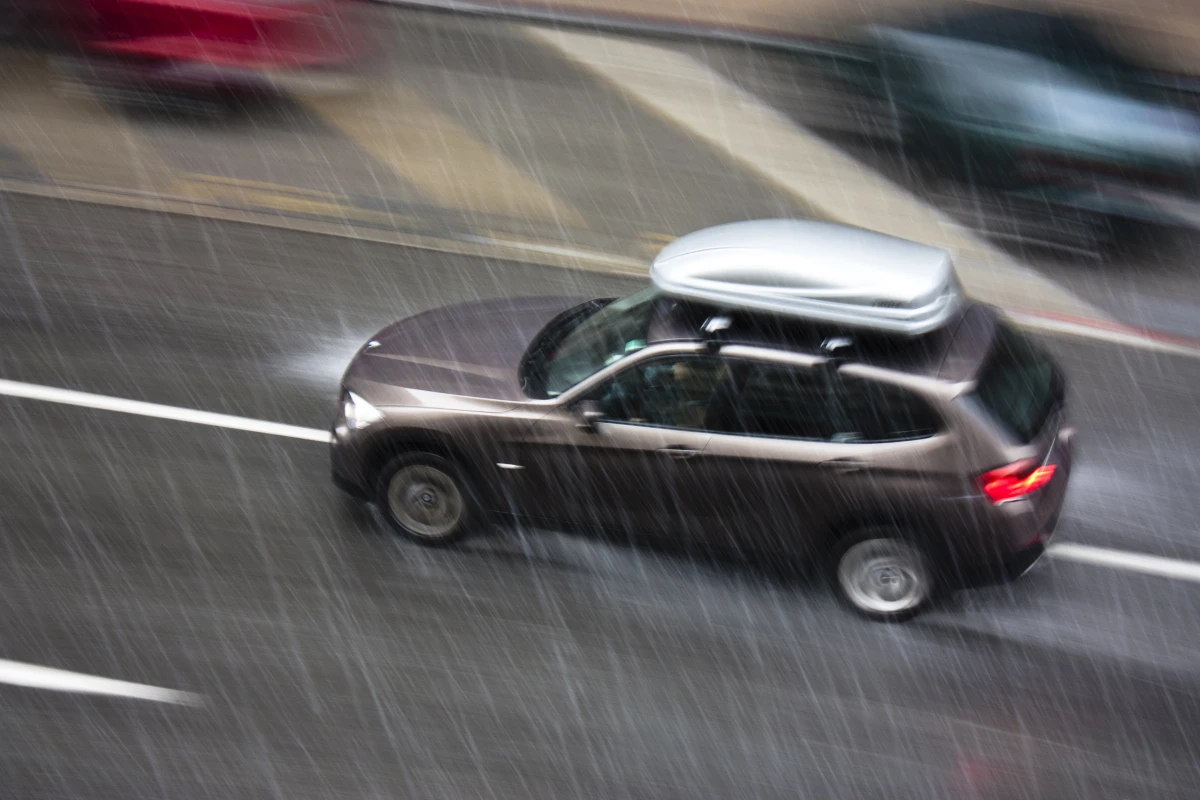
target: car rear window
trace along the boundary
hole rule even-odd
[[[1028,338],[1010,326],[1000,324],[992,352],[979,378],[974,397],[999,424],[1023,444],[1031,443],[1042,430],[1050,417],[1063,403],[1064,388],[1061,374],[1052,359]]]

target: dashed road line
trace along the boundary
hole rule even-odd
[[[200,706],[204,704],[204,698],[198,694],[96,676],[38,665],[0,659],[0,683],[16,686],[61,692],[113,696],[179,705]]]
[[[1106,321],[1052,314],[1030,313],[1017,310],[1006,310],[1006,315],[1023,327],[1044,332],[1082,338],[1161,353],[1200,358],[1200,340],[1171,335]]]
[[[229,415],[113,397],[103,395],[0,379],[0,395],[137,415],[324,443],[328,443],[332,437],[328,431]],[[1052,558],[1200,583],[1200,563],[1064,542],[1052,544],[1046,552]],[[5,681],[5,665],[16,663],[0,661],[0,683]],[[24,674],[11,669],[12,674]]]
[[[336,219],[345,219],[360,223],[396,226],[412,221],[411,217],[359,208],[330,194],[324,196],[311,192],[259,188],[254,186],[182,178],[172,185],[172,193],[184,198],[200,201],[263,209],[285,213]]]
[[[1112,568],[1165,578],[1195,582],[1200,582],[1200,563],[1118,550],[1065,542],[1050,545],[1046,553],[1055,558],[1085,564]]]
[[[184,181],[223,186],[235,186],[276,193],[307,196],[325,200],[338,200],[343,198],[331,192],[307,188],[286,184],[281,184],[263,181],[201,173],[190,173],[179,173],[179,179]]]
[[[155,418],[305,440],[328,443],[332,435],[328,431],[211,412],[183,408],[40,385],[0,379],[0,395]]]
[[[53,185],[27,180],[0,178],[0,192],[59,200],[186,216],[203,219],[261,226],[300,233],[327,236],[471,257],[520,262],[567,269],[645,277],[650,263],[645,259],[581,246],[573,247],[549,240],[537,242],[482,236],[467,233],[446,235],[421,233],[399,230],[392,224],[376,227],[361,223],[342,208],[333,216],[300,215],[275,209],[246,207],[207,198],[187,197],[158,192],[114,190],[105,187]],[[389,214],[391,223],[406,218]]]

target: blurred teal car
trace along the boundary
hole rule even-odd
[[[1200,96],[1190,80],[1147,71],[1107,48],[1075,20],[1028,12],[1001,10],[971,13],[939,20],[920,28],[873,27],[863,31],[850,68],[837,71],[859,89],[889,102],[906,148],[956,179],[1104,217],[1168,225],[1195,225],[1200,161],[1200,117],[1186,106],[1188,99]]]

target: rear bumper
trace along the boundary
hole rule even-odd
[[[360,91],[366,83],[359,71],[349,67],[312,67],[288,69],[260,69],[190,61],[166,61],[105,56],[92,58],[74,59],[66,66],[79,78],[88,83],[121,87],[134,90],[192,92],[226,91],[262,95],[286,95],[300,97],[332,96]]]
[[[1056,530],[1065,501],[1074,460],[1074,428],[1058,426],[1053,435],[1053,443],[1043,457],[1043,463],[1056,465],[1056,471],[1051,481],[1033,493],[1016,499],[994,504],[982,494],[965,498],[960,530],[971,534],[949,538],[949,545],[962,583],[969,585],[989,584],[1017,579],[1030,570],[1044,555]]]
[[[1044,556],[1053,537],[1057,519],[1057,513],[1050,521],[1039,525],[1028,524],[1024,520],[991,528],[988,534],[994,536],[990,545],[956,550],[946,578],[960,588],[971,588],[1006,583],[1019,579],[1031,570]]]
[[[1045,541],[1038,541],[1021,551],[1004,565],[1004,577],[1009,580],[1017,580],[1033,568],[1046,552],[1049,535]]]

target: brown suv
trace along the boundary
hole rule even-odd
[[[1063,426],[1063,379],[1053,361],[988,306],[964,302],[948,323],[918,337],[845,332],[795,318],[735,312],[667,296],[652,288],[624,299],[530,298],[481,301],[431,311],[390,326],[363,347],[344,375],[341,413],[334,426],[332,472],[339,487],[377,504],[395,530],[423,544],[449,544],[498,517],[515,516],[558,526],[594,526],[810,558],[827,565],[841,594],[856,610],[878,619],[902,619],[918,611],[938,589],[977,576],[1022,574],[1043,552],[1062,504],[1071,462],[1070,431]]]

